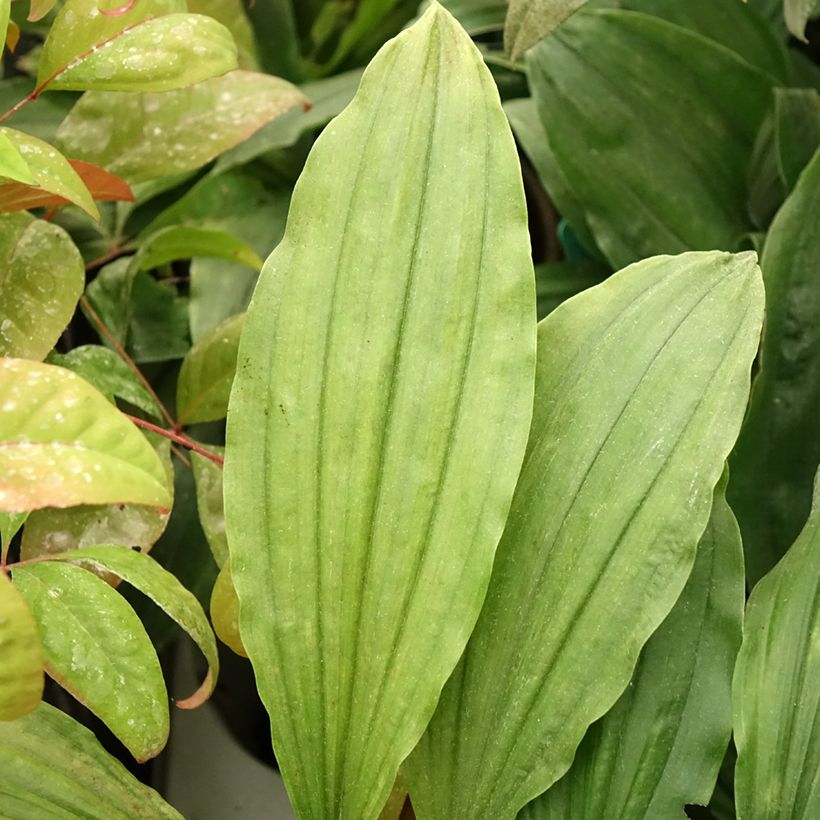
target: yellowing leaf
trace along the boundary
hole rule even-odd
[[[243,644],[239,629],[239,601],[234,587],[230,569],[230,562],[227,562],[221,569],[213,588],[210,603],[210,613],[215,632],[219,639],[228,646],[237,654],[243,657],[248,657]]]

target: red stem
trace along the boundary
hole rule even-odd
[[[152,423],[130,415],[125,413],[124,415],[137,425],[158,434],[191,450],[211,460],[220,465],[224,464],[224,459],[220,456],[208,450],[195,442],[186,436],[177,433],[171,430],[167,430]]]

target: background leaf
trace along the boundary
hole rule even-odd
[[[820,145],[820,95],[815,89],[775,89],[776,146],[780,172],[788,190],[792,190],[797,184],[800,174],[809,163]]]
[[[199,520],[215,561],[220,568],[229,560],[228,546],[225,527],[223,496],[223,468],[210,459],[192,451],[191,456],[194,477],[196,485],[196,495]],[[224,448],[209,445],[210,451],[224,456]]]
[[[585,4],[587,0],[510,0],[504,32],[505,45],[512,58],[516,59],[527,50],[553,31]]]
[[[319,137],[295,192],[285,237],[266,264],[246,319],[229,413],[225,495],[232,572],[241,606],[242,637],[271,717],[276,753],[298,815],[376,817],[388,797],[400,762],[416,742],[477,615],[523,451],[531,405],[534,304],[525,208],[514,144],[495,90],[480,54],[446,11],[434,5],[419,22],[385,47],[370,66],[353,103]]]
[[[194,257],[209,257],[225,259],[238,262],[258,271],[262,265],[262,261],[256,253],[243,242],[227,232],[208,228],[198,228],[186,226],[171,226],[150,235],[141,244],[133,262],[142,270],[149,270],[177,260],[190,259]]]
[[[233,583],[229,561],[221,569],[213,588],[210,604],[210,611],[215,633],[232,651],[243,657],[248,657],[242,641],[239,628],[239,601]]]
[[[713,490],[741,424],[762,321],[763,289],[754,254],[699,253],[645,259],[559,306],[539,326],[534,419],[528,448],[483,609],[459,665],[447,685],[426,734],[404,767],[416,811],[425,818],[510,818],[565,773],[588,726],[609,710],[628,683],[642,647],[672,607],[690,573],[698,541],[708,520]]]
[[[0,129],[0,177],[27,184],[34,184],[34,179],[31,170],[16,145],[4,131]],[[5,0],[6,7],[10,0]]]

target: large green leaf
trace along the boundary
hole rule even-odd
[[[200,167],[228,149],[242,142],[263,125],[292,108],[306,102],[298,88],[278,78],[246,71],[235,71],[170,93],[133,95],[90,91],[81,98],[59,129],[58,141],[63,151],[74,157],[94,162],[131,182],[138,182],[177,174]]]
[[[48,507],[69,507],[77,504],[132,503],[169,508],[171,501],[165,472],[159,459],[141,432],[88,383],[72,372],[58,367],[16,359],[0,359],[0,509],[19,511]]]
[[[192,638],[207,659],[209,668],[204,682],[192,696],[175,702],[178,707],[188,709],[195,708],[210,696],[216,684],[219,671],[219,663],[214,636],[203,610],[195,596],[183,586],[176,577],[147,555],[120,546],[98,545],[78,549],[68,553],[52,556],[52,560],[64,561],[111,573],[130,584],[152,600]]]
[[[42,704],[34,713],[12,723],[0,723],[0,768],[4,774],[0,782],[0,809],[7,820],[176,820],[183,820],[154,790],[142,784],[100,745],[93,733],[52,706]]]
[[[15,568],[13,576],[15,584],[31,609],[37,624],[44,652],[46,671],[106,724],[137,760],[143,761],[157,755],[165,745],[169,730],[168,702],[162,672],[154,649],[140,621],[128,603],[106,582],[84,568],[65,563],[41,562]]]
[[[43,689],[43,653],[37,633],[37,625],[25,601],[10,580],[4,569],[0,569],[0,659],[0,722],[14,720],[34,710],[40,701]]]
[[[760,372],[753,388],[749,413],[733,457],[729,499],[738,516],[746,553],[747,573],[752,584],[768,572],[796,538],[807,518],[811,504],[812,483],[820,458],[820,292],[816,272],[820,263],[820,226],[808,216],[820,208],[820,154],[819,150],[774,220],[764,248],[762,265],[767,297],[766,329],[761,350]]]
[[[535,405],[531,437],[484,606],[460,664],[444,690],[436,714],[407,766],[412,801],[423,818],[507,819],[558,779],[568,768],[587,727],[609,709],[627,685],[643,645],[671,609],[692,569],[697,543],[706,526],[714,488],[740,426],[749,390],[750,370],[762,324],[763,290],[754,254],[703,252],[647,260],[631,266],[561,305],[539,325]]]
[[[820,653],[817,646],[820,633],[820,480],[815,484],[814,503],[808,523],[780,563],[754,588],[748,604],[743,642],[736,669],[733,688],[735,741],[739,751],[735,774],[735,789],[738,820],[806,820],[820,816],[820,725],[817,718],[820,701]]]
[[[69,0],[62,7],[49,31],[38,65],[37,82],[40,87],[68,90],[131,91],[166,91],[182,88],[225,73],[237,67],[237,50],[229,31],[214,19],[199,14],[186,14],[184,0],[141,0],[122,13],[106,14],[102,12],[115,6],[117,0]]]
[[[241,633],[271,718],[275,750],[299,816],[375,818],[390,793],[399,764],[417,741],[478,614],[520,463],[531,413],[534,330],[534,299],[525,206],[515,148],[493,82],[479,53],[448,12],[436,4],[413,26],[387,45],[366,71],[354,102],[319,137],[294,194],[285,237],[264,267],[246,321],[228,417],[225,499],[233,577],[241,604]]]
[[[731,733],[731,684],[735,658],[740,647],[745,591],[742,548],[738,526],[724,496],[726,480],[721,481],[716,491],[710,520],[698,546],[698,554],[691,577],[670,614],[646,644],[630,684],[615,706],[588,731],[566,776],[522,811],[521,820],[638,820],[682,817],[684,804],[708,804]]]
[[[0,215],[0,356],[14,356],[36,359],[44,358],[57,341],[73,315],[85,283],[84,263],[72,240],[62,228],[24,213]]]
[[[225,418],[236,366],[238,346],[245,319],[245,314],[239,314],[226,320],[204,336],[192,347],[183,361],[177,385],[177,416],[180,424],[187,424],[217,420]]]
[[[598,245],[615,268],[653,254],[717,248],[734,250],[750,227],[746,209],[746,176],[755,137],[769,103],[772,80],[717,43],[660,19],[631,11],[593,10],[580,13],[528,54],[528,72],[551,148],[567,184],[581,206]]]
[[[588,0],[510,0],[507,15],[504,34],[505,46],[513,59],[517,59],[525,51],[537,43],[553,31],[585,4]]]

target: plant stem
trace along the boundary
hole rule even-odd
[[[124,415],[137,425],[158,434],[191,450],[221,465],[224,463],[224,459],[220,456],[208,450],[195,442],[191,439],[172,430],[167,430],[152,423],[125,413]]]

